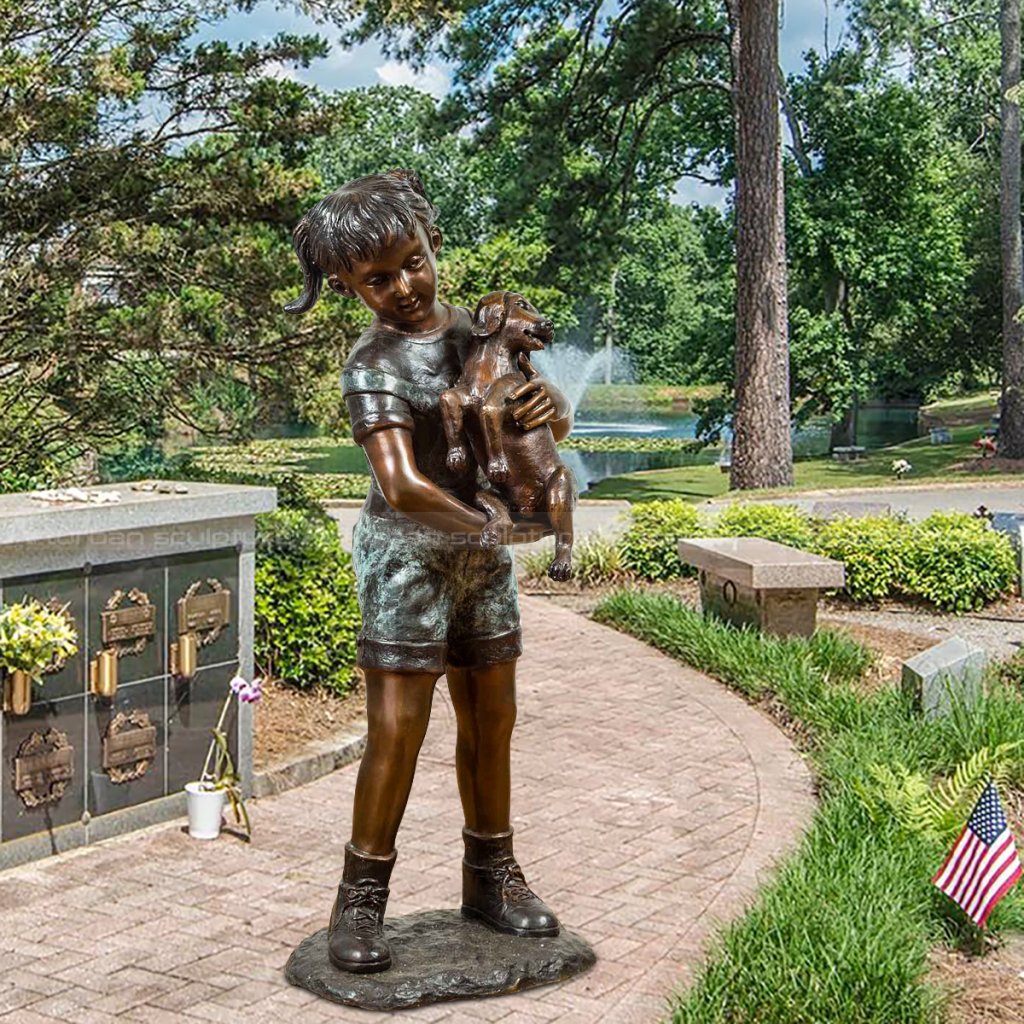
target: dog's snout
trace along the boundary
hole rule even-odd
[[[548,318],[544,318],[538,322],[538,327],[545,331],[553,331],[554,326],[552,320]]]

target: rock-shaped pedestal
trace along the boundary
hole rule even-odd
[[[387,920],[384,929],[392,950],[392,967],[385,972],[357,975],[337,969],[328,959],[326,927],[308,937],[294,950],[285,967],[286,980],[328,1000],[367,1009],[394,1010],[445,1000],[494,996],[565,980],[588,969],[596,961],[594,951],[585,940],[564,928],[555,938],[523,938],[502,934],[477,921],[463,918],[458,910],[433,910]]]

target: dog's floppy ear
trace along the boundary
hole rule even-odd
[[[476,308],[471,335],[481,338],[489,337],[501,330],[505,322],[506,314],[505,297],[507,293],[499,291],[490,293],[481,298]]]

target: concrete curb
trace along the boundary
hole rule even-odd
[[[359,760],[365,748],[367,735],[367,723],[364,717],[338,736],[311,746],[296,759],[275,764],[254,773],[252,797],[256,799],[275,795],[308,783]]]
[[[917,484],[894,484],[890,486],[860,487],[821,489],[763,494],[750,491],[738,491],[731,495],[706,499],[700,504],[707,506],[753,501],[765,502],[825,497],[838,498],[854,495],[869,495],[881,492],[904,491],[913,492],[974,490],[983,489],[1009,489],[1022,487],[1024,478],[1005,479],[981,479],[976,481],[934,482],[924,482]]]

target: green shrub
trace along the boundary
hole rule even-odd
[[[323,685],[343,694],[351,687],[360,619],[354,574],[349,556],[342,550],[335,522],[324,515],[312,515],[301,509],[285,508],[258,518],[255,587],[255,662],[260,675],[282,680],[303,689]]]
[[[621,542],[622,564],[626,570],[644,579],[653,580],[665,580],[694,575],[694,569],[680,561],[677,549],[678,541],[683,538],[701,535],[697,511],[693,506],[680,499],[635,504],[631,509],[632,522]]]
[[[823,522],[819,528],[815,544],[817,551],[824,556],[843,562],[846,568],[846,592],[856,601],[879,600],[893,594],[905,577],[914,540],[914,528],[904,520],[890,516],[856,518],[842,517]]]
[[[794,505],[778,505],[755,502],[729,504],[713,522],[708,532],[713,536],[730,537],[758,537],[806,550],[812,550],[814,541],[814,530],[810,518]]]
[[[966,513],[937,512],[918,524],[908,566],[906,592],[924,598],[941,609],[957,612],[978,609],[1011,589],[1016,577],[1016,559],[1009,537],[992,529],[986,521]]]
[[[30,491],[57,486],[55,478],[47,475],[46,471],[41,471],[34,473],[12,469],[0,470],[0,493],[9,493]]]
[[[104,453],[99,457],[97,469],[101,484],[152,478],[172,479],[181,478],[186,474],[192,463],[191,453],[181,452],[174,455],[167,455],[158,443],[150,441],[126,444],[114,450]]]
[[[572,581],[582,586],[593,586],[621,581],[628,575],[623,564],[621,549],[616,542],[600,535],[583,537],[574,544],[572,558]],[[546,547],[539,550],[526,552],[517,557],[524,577],[539,582],[547,579],[548,568],[553,557],[553,547]]]

